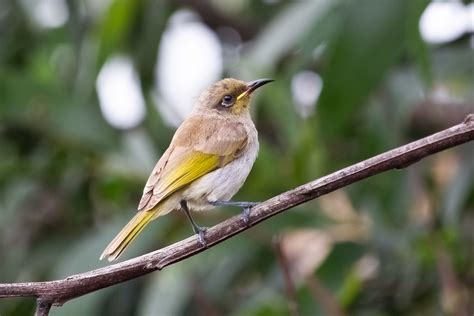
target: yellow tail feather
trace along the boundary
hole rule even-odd
[[[117,235],[109,244],[100,256],[100,260],[101,260],[107,257],[109,261],[113,261],[117,259],[127,247],[153,218],[157,214],[156,210],[151,210],[149,211],[139,211]]]

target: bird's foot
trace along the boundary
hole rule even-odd
[[[214,206],[232,206],[239,207],[243,208],[242,216],[244,223],[248,226],[250,226],[250,222],[251,208],[260,203],[256,202],[238,201],[237,201],[214,201],[209,203]]]
[[[250,206],[248,207],[244,207],[243,209],[242,216],[243,220],[246,225],[246,226],[250,226],[250,222],[251,208],[254,206]]]
[[[202,227],[198,226],[194,220],[191,215],[186,201],[183,199],[180,203],[181,207],[181,210],[184,212],[188,219],[190,223],[195,234],[199,235],[198,236],[199,241],[203,247],[207,247],[207,243],[205,239],[205,234],[208,228],[206,227]]]
[[[198,235],[198,239],[200,243],[203,247],[207,247],[207,243],[205,239],[205,235],[208,228],[207,227],[203,227],[197,226],[195,227],[193,227],[193,229],[196,235]]]

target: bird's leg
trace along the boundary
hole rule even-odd
[[[182,200],[180,203],[181,209],[186,215],[192,227],[194,232],[198,235],[200,243],[204,246],[207,244],[204,237],[207,228],[198,226],[194,220],[191,215],[187,204],[185,200]]]
[[[214,201],[209,203],[214,206],[232,206],[239,207],[243,208],[243,212],[242,214],[245,225],[249,225],[250,219],[250,211],[252,207],[258,204],[258,202],[235,201],[234,201]]]

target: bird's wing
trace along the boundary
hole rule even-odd
[[[247,143],[247,132],[241,123],[229,121],[221,117],[212,117],[194,116],[185,121],[176,132],[169,147],[155,166],[145,186],[138,210],[151,210],[161,201],[176,191],[185,187],[197,179],[216,169],[222,167],[236,158],[245,147]]]

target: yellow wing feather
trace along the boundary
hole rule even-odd
[[[162,181],[163,185],[154,190],[154,194],[161,196],[165,198],[179,189],[189,184],[195,180],[219,167],[219,156],[197,152],[193,152],[188,159],[184,161],[167,175]]]
[[[117,235],[109,244],[100,256],[100,261],[106,257],[108,258],[108,261],[112,261],[118,258],[125,249],[136,237],[153,218],[154,212],[137,212],[136,214],[128,223]]]
[[[193,151],[189,153],[184,157],[182,156],[169,164],[161,176],[159,181],[154,185],[149,188],[149,191],[144,193],[144,199],[147,193],[150,195],[146,203],[140,202],[141,206],[140,210],[146,211],[151,210],[161,201],[180,189],[188,185],[197,179],[219,167],[220,157],[216,155],[200,153],[202,152]]]

